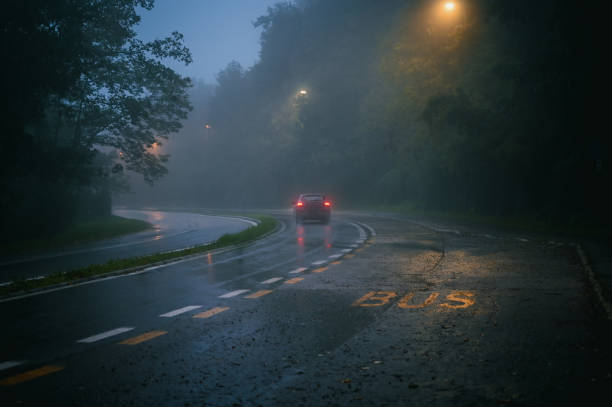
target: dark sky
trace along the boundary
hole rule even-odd
[[[167,36],[174,30],[181,32],[185,38],[185,43],[192,53],[193,63],[188,66],[169,63],[179,73],[211,83],[215,81],[215,75],[231,61],[236,60],[245,68],[252,66],[258,58],[260,29],[254,28],[252,23],[260,16],[266,14],[268,8],[280,0],[156,0],[154,9],[150,11],[143,10],[141,14],[142,20],[136,30],[144,41]]]

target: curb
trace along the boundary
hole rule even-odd
[[[575,247],[579,256],[583,269],[589,281],[592,288],[596,295],[598,301],[602,307],[605,313],[608,320],[612,322],[612,305],[608,302],[603,293],[603,290],[601,285],[597,279],[588,261],[586,254],[584,250],[580,244],[575,244]]]

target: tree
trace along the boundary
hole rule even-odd
[[[57,0],[50,2],[41,0],[9,1],[3,3],[0,31],[4,73],[0,77],[0,92],[2,115],[0,153],[3,157],[1,179],[6,186],[1,209],[8,220],[25,216],[17,207],[36,201],[36,188],[45,184],[51,189],[84,190],[95,188],[100,178],[96,175],[106,171],[99,163],[109,161],[96,159],[105,149],[112,148],[120,151],[119,160],[129,169],[141,173],[149,183],[165,174],[164,157],[155,154],[150,148],[179,129],[191,106],[186,92],[191,82],[163,64],[164,59],[174,59],[187,64],[191,62],[190,52],[182,43],[182,35],[174,31],[170,37],[150,42],[139,41],[133,28],[140,20],[135,8],[152,9],[154,0]],[[42,121],[54,121],[54,128],[39,126]],[[44,174],[55,172],[63,175],[52,179]],[[70,157],[49,162],[48,156]],[[62,201],[57,206],[70,206],[70,202]],[[118,173],[122,167],[112,166]]]

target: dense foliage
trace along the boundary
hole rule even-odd
[[[597,54],[589,22],[592,11],[560,0],[512,1],[462,0],[453,13],[445,13],[442,3],[435,1],[304,0],[278,4],[254,24],[262,28],[260,61],[248,71],[232,62],[218,76],[219,86],[207,112],[214,131],[202,153],[203,176],[197,187],[207,192],[204,204],[285,204],[298,190],[327,191],[345,204],[412,202],[426,208],[459,210],[498,214],[535,214],[555,217],[572,213],[577,217],[604,211],[609,203],[600,192],[610,184],[609,142],[603,132],[595,131],[589,118],[594,78],[592,71]]]
[[[3,71],[0,80],[1,139],[0,143],[2,196],[0,200],[2,239],[56,231],[75,219],[110,213],[110,190],[116,186],[124,167],[142,174],[149,183],[165,174],[164,157],[155,153],[154,148],[161,139],[178,130],[190,107],[186,94],[190,81],[165,66],[162,61],[168,58],[190,63],[190,52],[182,44],[182,35],[176,32],[167,38],[145,43],[137,38],[133,28],[139,20],[136,7],[153,8],[153,0],[9,0],[1,3],[0,38]]]

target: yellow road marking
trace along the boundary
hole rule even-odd
[[[313,273],[320,273],[325,271],[329,268],[327,267],[323,267],[319,268],[312,270]]]
[[[355,252],[359,252],[363,251],[364,247],[362,247],[360,248],[355,250]]]
[[[230,309],[229,307],[216,307],[209,310],[197,314],[192,317],[195,318],[208,318],[212,316],[220,313]]]
[[[414,309],[423,308],[428,305],[432,304],[438,297],[439,293],[433,291],[429,296],[423,303],[419,304],[412,304],[408,302],[414,297],[414,293],[410,293],[403,297],[398,303],[398,307],[405,309]]]
[[[341,263],[341,261],[337,260],[339,261],[335,261],[329,264],[333,265],[337,265]]]
[[[353,306],[370,307],[374,307],[381,306],[386,304],[393,298],[397,296],[396,292],[387,291],[371,291],[360,298],[351,305]]]
[[[305,278],[296,277],[289,280],[285,281],[285,284],[295,284],[303,280]]]
[[[119,344],[126,345],[134,345],[150,340],[154,338],[168,333],[165,331],[151,331],[135,337],[129,338],[123,341],[119,342]]]
[[[460,302],[463,304],[459,305],[452,305],[448,303],[444,303],[440,304],[440,306],[452,309],[460,309],[469,307],[475,303],[473,299],[459,297],[459,295],[465,297],[472,297],[475,295],[471,292],[467,291],[457,291],[459,292],[449,294],[446,298],[451,301]]]
[[[356,255],[352,254],[348,254],[344,256],[346,259],[349,259],[354,257]]]
[[[37,369],[32,370],[10,377],[3,379],[0,383],[1,386],[10,386],[22,383],[36,378],[42,376],[59,371],[65,368],[62,366],[48,365]]]
[[[263,296],[273,292],[273,290],[260,290],[252,294],[246,296],[243,298],[254,299],[255,299]]]

